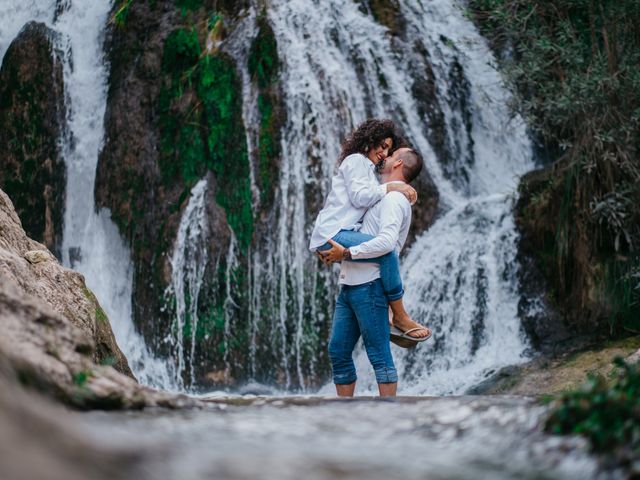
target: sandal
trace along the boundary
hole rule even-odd
[[[432,335],[432,331],[427,327],[422,326],[410,329],[403,332],[393,325],[390,329],[390,341],[395,344],[401,347],[406,348],[414,348],[420,343],[429,339]],[[407,334],[415,331],[424,329],[429,331],[428,335],[421,337],[413,337]]]

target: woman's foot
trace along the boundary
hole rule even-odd
[[[421,325],[414,321],[407,315],[406,316],[394,315],[393,320],[393,325],[401,331],[403,332],[407,332],[407,335],[414,338],[422,338],[431,335],[431,330],[427,327]]]
[[[394,326],[403,332],[407,332],[407,335],[415,339],[427,337],[431,335],[431,331],[429,328],[419,324],[413,320],[407,312],[404,307],[402,298],[397,300],[389,301],[389,305],[390,309],[393,313],[393,318],[392,325]]]

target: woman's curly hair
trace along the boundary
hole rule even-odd
[[[378,146],[387,138],[392,138],[392,151],[407,143],[397,130],[395,125],[392,120],[386,119],[368,119],[357,127],[342,143],[342,148],[338,163],[341,163],[348,156],[355,153],[360,153],[366,155],[369,150]]]

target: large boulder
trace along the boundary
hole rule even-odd
[[[43,243],[58,256],[61,244],[65,193],[65,166],[61,155],[60,140],[65,130],[65,112],[61,53],[54,48],[54,33],[43,24],[30,21],[7,49],[0,71],[0,162],[0,186],[13,199],[17,211],[29,236]]]
[[[128,478],[140,478],[139,461],[141,453],[114,447],[109,449],[99,445],[77,426],[77,415],[21,387],[6,359],[0,354],[0,477],[4,480],[26,480],[35,479],[62,480],[82,480],[90,478],[94,480],[116,480]]]
[[[170,395],[160,393],[139,385],[134,378],[124,356],[117,345],[108,320],[95,297],[87,288],[82,275],[61,265],[43,245],[28,238],[8,196],[0,189],[0,357],[5,359],[23,383],[76,407],[127,408],[158,404],[173,405],[182,401]]]

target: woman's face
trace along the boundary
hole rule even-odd
[[[379,145],[372,148],[367,152],[367,157],[376,165],[383,161],[388,155],[393,143],[391,138],[385,138]]]

